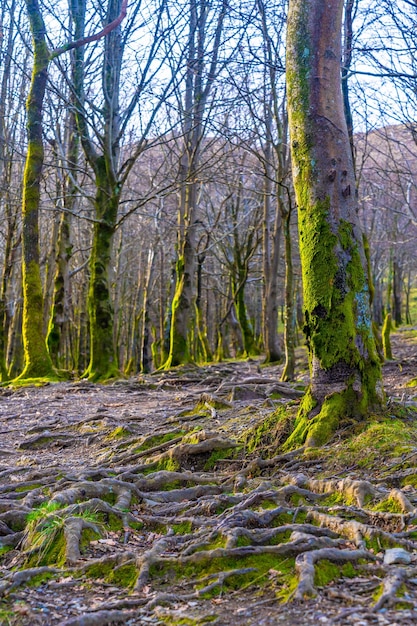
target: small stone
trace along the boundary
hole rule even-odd
[[[411,554],[405,550],[401,548],[393,548],[385,550],[384,561],[383,561],[385,565],[398,564],[410,564],[411,560]]]

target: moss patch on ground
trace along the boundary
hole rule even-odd
[[[247,453],[251,454],[258,451],[262,456],[274,456],[286,439],[291,431],[294,419],[297,411],[297,407],[280,406],[271,413],[270,415],[255,426],[247,430],[244,434],[243,440]]]

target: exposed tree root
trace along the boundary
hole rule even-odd
[[[372,613],[401,602],[417,608],[417,594],[403,598],[404,590],[415,590],[416,571],[413,554],[417,549],[417,494],[413,487],[401,489],[399,484],[347,477],[329,479],[316,477],[315,460],[304,461],[304,448],[266,458],[247,455],[245,434],[235,415],[241,401],[234,404],[223,396],[243,381],[230,381],[222,385],[221,375],[205,381],[205,392],[192,388],[197,378],[193,369],[187,379],[165,373],[158,394],[169,385],[176,389],[191,387],[183,403],[173,406],[171,418],[161,412],[157,426],[151,432],[141,431],[141,415],[125,421],[110,415],[111,408],[125,403],[100,403],[95,417],[79,416],[70,423],[30,433],[19,448],[22,460],[15,467],[0,467],[0,546],[2,550],[0,594],[7,601],[30,582],[56,589],[67,582],[88,589],[100,584],[115,594],[92,608],[76,609],[80,614],[58,623],[73,626],[110,624],[155,617],[158,607],[205,600],[230,589],[266,587],[278,596],[276,602],[299,600],[322,593],[322,588],[347,576],[366,581],[352,596],[355,604]],[[384,551],[400,546],[410,554],[411,565],[384,564]],[[247,375],[243,385],[265,389],[274,382],[269,377]],[[238,431],[232,438],[226,429],[212,430],[226,412]],[[176,428],[162,425],[190,417],[193,411],[198,413],[200,421]],[[348,602],[349,593],[335,586],[325,588],[333,597]],[[85,457],[78,467],[73,445],[82,441]],[[126,387],[126,392],[147,395],[146,384]],[[96,388],[85,384],[76,391],[81,394]],[[72,455],[68,465],[60,457],[61,451]],[[294,390],[286,384],[281,390],[289,397]],[[378,585],[382,591],[376,600],[374,595]],[[156,383],[149,377],[149,388]]]
[[[339,562],[352,561],[356,561],[360,559],[367,559],[374,558],[367,550],[342,550],[331,548],[323,548],[299,555],[296,560],[296,567],[299,578],[298,586],[295,592],[295,598],[301,600],[307,597],[316,595],[316,589],[314,584],[315,570],[315,564],[320,560],[325,560]]]
[[[72,618],[63,622],[62,626],[106,626],[110,624],[119,623],[124,624],[132,615],[126,612],[115,610],[111,611],[105,610],[94,613],[85,614],[78,617]]]

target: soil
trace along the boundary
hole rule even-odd
[[[281,434],[263,438],[270,450],[249,449],[247,434],[277,409],[294,416],[302,385],[308,381],[305,351],[298,349],[298,384],[279,384],[280,366],[264,366],[256,360],[184,368],[100,386],[84,381],[0,390],[0,565],[0,624],[27,626],[139,624],[294,625],[317,624],[417,624],[417,542],[412,534],[417,522],[417,492],[412,484],[403,487],[400,472],[413,473],[413,448],[405,461],[384,455],[374,470],[352,463],[348,468],[335,464],[328,447],[326,454],[281,453],[275,446]],[[412,331],[392,336],[394,360],[383,365],[385,386],[391,405],[404,409],[404,428],[412,422],[416,395],[406,383],[417,375],[417,359]],[[312,578],[304,556],[310,554],[340,567],[324,580]],[[383,563],[387,545],[402,547],[410,562]],[[384,501],[389,497],[397,502],[399,510],[367,509],[369,499]],[[265,532],[282,532],[282,515],[288,515],[286,540],[265,540]],[[259,556],[264,561],[255,575],[247,560]],[[283,570],[290,559],[296,559],[297,577]],[[382,479],[392,467],[398,482]],[[340,564],[352,562],[354,570],[347,574]],[[340,500],[323,500],[325,494],[340,494]],[[137,572],[126,584],[121,572]],[[362,520],[363,526],[352,531],[351,521]],[[196,555],[201,555],[203,571],[198,571]],[[71,521],[75,524],[61,540]],[[54,551],[50,544],[62,545]],[[283,421],[283,434],[289,421]]]

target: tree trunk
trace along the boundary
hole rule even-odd
[[[68,117],[68,142],[66,164],[66,175],[64,172],[63,198],[64,210],[61,216],[58,236],[52,308],[49,323],[47,338],[47,343],[51,357],[55,365],[62,368],[69,369],[74,367],[71,352],[67,347],[70,340],[70,313],[71,289],[69,271],[69,265],[72,255],[71,228],[70,215],[75,205],[78,157],[79,151],[79,139],[77,135],[75,117],[73,111],[70,111]]]
[[[381,385],[381,371],[372,330],[364,248],[358,220],[354,170],[341,90],[341,30],[344,0],[290,0],[287,39],[287,91],[294,180],[299,216],[299,234],[304,296],[305,328],[309,352],[311,382],[300,408],[294,431],[286,445],[320,445],[329,439],[344,418],[364,418],[371,410],[381,407],[384,397]]]
[[[114,315],[110,284],[111,261],[114,235],[120,198],[121,186],[116,174],[120,139],[119,83],[123,51],[121,40],[120,28],[114,28],[105,39],[102,84],[102,91],[104,95],[102,151],[98,152],[88,133],[88,123],[84,106],[84,54],[81,48],[75,52],[74,79],[74,87],[78,103],[75,112],[78,129],[87,160],[94,171],[95,195],[94,205],[95,211],[92,250],[90,260],[90,278],[88,294],[88,307],[90,331],[90,361],[84,375],[91,380],[105,380],[120,374],[117,361],[117,354],[114,343]],[[85,18],[85,1],[72,4],[72,17],[74,21],[76,38],[84,37]],[[113,0],[109,6],[107,17],[108,25],[112,24],[121,9],[121,0]]]
[[[22,216],[22,226],[23,260],[22,264],[23,284],[23,313],[22,330],[25,358],[24,370],[19,378],[54,377],[54,369],[47,348],[43,330],[43,300],[39,254],[39,226],[40,186],[44,157],[44,150],[42,132],[42,112],[47,79],[47,70],[50,57],[46,42],[46,31],[37,0],[26,0],[27,11],[30,23],[34,50],[34,58],[30,89],[27,101],[27,122],[28,144],[24,176],[24,182]]]
[[[150,247],[148,255],[146,273],[144,284],[143,303],[143,311],[142,330],[141,347],[140,372],[147,373],[152,370],[152,335],[151,320],[149,312],[151,301],[151,295],[150,290],[154,267],[155,255],[154,249]]]
[[[291,224],[291,219],[292,207],[288,206],[284,221],[285,262],[285,301],[284,324],[285,365],[281,377],[281,381],[290,381],[294,380],[295,372],[295,344],[296,310],[292,253]]]
[[[91,380],[104,380],[119,375],[117,356],[113,340],[114,316],[110,287],[111,256],[113,247],[113,241],[119,201],[119,197],[116,193],[116,184],[109,180],[109,174],[105,157],[98,157],[95,163],[95,172],[96,194],[94,203],[96,220],[94,224],[92,251],[90,261],[90,279],[88,295],[88,307],[90,327],[90,360],[89,365],[84,375]]]
[[[402,325],[402,286],[403,282],[402,275],[402,269],[398,260],[394,254],[393,265],[393,280],[392,303],[392,317],[394,322],[397,327]]]

